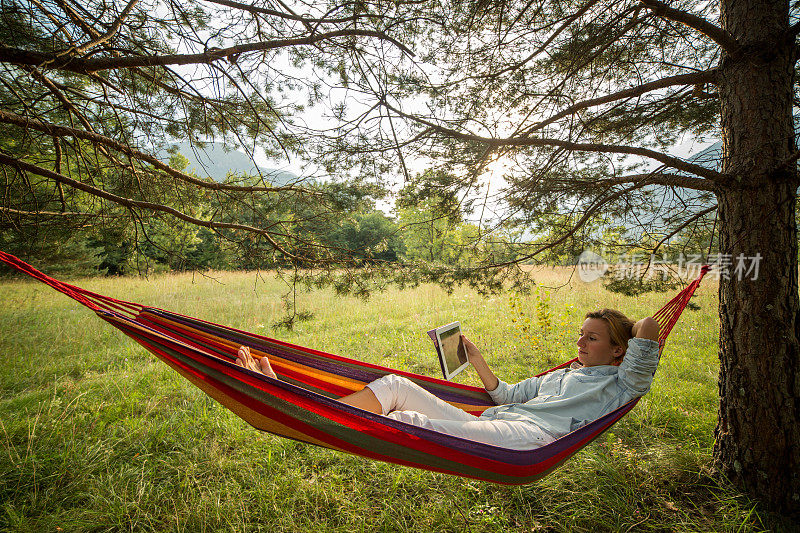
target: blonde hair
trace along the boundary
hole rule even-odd
[[[619,311],[614,309],[603,309],[601,310],[593,311],[586,314],[585,318],[600,319],[606,323],[610,338],[610,342],[612,346],[619,346],[623,348],[623,354],[619,357],[615,363],[619,364],[624,356],[628,346],[628,342],[633,336],[632,328],[635,322]]]

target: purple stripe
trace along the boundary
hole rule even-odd
[[[259,348],[272,355],[284,358],[302,365],[361,382],[366,384],[387,374],[379,370],[365,369],[356,363],[333,361],[326,359],[321,355],[311,354],[271,343],[262,339],[251,337],[246,334],[232,331],[222,326],[213,326],[163,311],[147,308],[146,312],[182,323],[187,326],[219,337],[224,339],[241,341],[242,338],[248,338],[250,346]],[[458,389],[448,388],[442,384],[434,384],[424,380],[416,380],[412,378],[416,383],[443,400],[481,407],[495,405],[490,399],[477,398]]]
[[[406,433],[415,435],[424,440],[476,456],[518,466],[531,466],[552,458],[565,452],[571,448],[577,446],[573,453],[564,456],[559,463],[566,459],[596,438],[633,408],[639,400],[635,399],[594,421],[589,423],[545,446],[531,450],[513,450],[501,447],[476,442],[408,424],[389,418],[385,425],[391,426]]]
[[[404,433],[416,436],[427,442],[433,443],[464,453],[510,465],[521,466],[532,466],[562,454],[570,448],[577,446],[576,451],[598,436],[606,429],[634,407],[638,400],[633,400],[614,411],[543,447],[532,450],[512,450],[496,446],[480,443],[415,426],[355,408],[319,394],[285,382],[268,378],[262,374],[245,370],[228,361],[194,350],[195,357],[214,358],[218,362],[238,371],[243,371],[260,380],[267,382],[272,386],[282,388],[317,403],[326,404],[342,412],[348,412],[356,416],[394,428]],[[122,317],[114,313],[113,316],[126,321],[135,322],[126,317]],[[127,331],[130,336],[137,336],[134,332]],[[122,326],[111,321],[112,325]],[[565,455],[561,460],[565,459],[570,455]]]

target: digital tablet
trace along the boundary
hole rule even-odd
[[[469,365],[465,347],[461,338],[460,322],[453,323],[430,330],[428,334],[431,338],[438,354],[441,368],[445,379],[450,380]]]

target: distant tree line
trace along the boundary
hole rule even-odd
[[[0,249],[25,257],[46,271],[74,275],[125,275],[164,271],[207,270],[234,270],[292,266],[296,267],[313,266],[302,261],[287,261],[286,256],[274,255],[272,262],[263,260],[274,249],[257,236],[235,239],[226,233],[234,230],[185,224],[153,214],[145,218],[132,216],[124,207],[110,208],[102,219],[93,218],[90,223],[81,223],[80,216],[54,212],[52,218],[71,219],[65,223],[51,223],[15,225],[11,223],[0,224]],[[448,265],[467,264],[491,249],[484,243],[476,244],[486,238],[479,225],[465,221],[465,207],[455,198],[430,188],[433,172],[426,172],[402,190],[392,215],[376,208],[374,199],[361,188],[350,188],[338,183],[314,184],[313,188],[338,202],[337,218],[325,217],[301,204],[286,202],[269,203],[265,200],[252,211],[263,215],[260,221],[249,221],[254,225],[269,225],[264,216],[279,221],[283,231],[307,236],[312,228],[316,240],[305,242],[308,247],[337,251],[352,258],[354,266],[421,263]],[[228,218],[247,221],[248,214],[235,212],[236,206],[218,204],[228,198],[210,194],[205,197],[193,199],[192,210],[200,219],[213,219],[215,213],[224,212],[226,216],[217,220],[224,223]],[[172,167],[187,173],[185,158],[176,154],[169,163]],[[260,182],[260,178],[230,176],[239,186]],[[175,191],[175,200],[180,202],[180,191]]]

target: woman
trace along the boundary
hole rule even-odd
[[[620,312],[611,308],[586,314],[577,343],[579,364],[538,377],[533,377],[511,386],[496,377],[476,347],[466,336],[462,336],[470,364],[475,368],[487,391],[497,405],[488,409],[480,416],[469,414],[441,400],[409,380],[395,375],[388,375],[369,384],[362,390],[340,399],[344,403],[414,425],[479,442],[520,450],[540,447],[612,411],[649,390],[658,362],[658,323],[650,316],[635,323]],[[267,357],[255,360],[245,345],[238,352],[237,364],[277,379]]]

